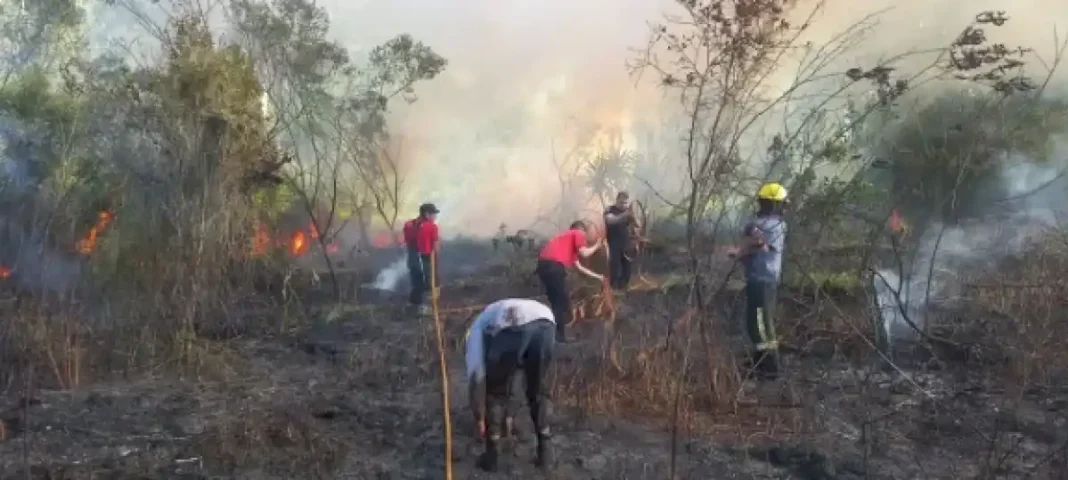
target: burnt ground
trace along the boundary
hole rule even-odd
[[[31,398],[4,397],[0,415],[7,426],[7,439],[0,444],[0,478],[248,478],[442,479],[444,474],[440,376],[432,322],[402,313],[394,296],[316,311],[286,333],[251,335],[202,344],[199,370],[184,377],[148,374],[85,386],[70,392],[41,392]],[[840,323],[861,313],[846,300],[815,309],[804,299],[788,299],[782,334],[789,343],[786,377],[778,382],[729,384],[716,392],[728,405],[704,406],[697,393],[683,395],[675,457],[678,479],[970,478],[1064,478],[1064,409],[1068,394],[1048,391],[1009,393],[972,360],[906,343],[898,345],[899,370],[882,368],[864,339],[865,322]],[[600,368],[604,323],[588,320],[572,329],[581,340],[558,351],[559,376],[554,421],[558,465],[549,479],[667,479],[673,450],[670,422],[656,403],[656,377],[633,370],[648,360],[649,345],[663,337],[683,293],[664,291],[631,292],[620,301],[621,351],[634,353],[621,373]],[[530,465],[534,445],[524,408],[517,410],[521,432],[499,474],[485,474],[473,468],[478,450],[465,400],[461,342],[469,312],[458,308],[506,296],[535,295],[538,290],[527,275],[510,284],[497,277],[500,269],[491,273],[454,272],[443,288],[453,426],[455,479],[545,478]],[[739,350],[745,344],[721,314],[713,321]],[[704,372],[695,358],[686,378],[692,382]],[[698,343],[696,326],[675,335]],[[664,270],[648,276],[664,280]]]

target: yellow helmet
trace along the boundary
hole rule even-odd
[[[770,182],[765,184],[757,191],[757,199],[776,201],[779,202],[785,201],[787,194],[787,190],[780,183],[774,182]]]

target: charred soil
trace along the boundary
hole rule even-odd
[[[1024,478],[1054,478],[1065,470],[1064,427],[1068,393],[1051,387],[1016,390],[1003,387],[996,364],[955,351],[949,342],[899,341],[895,368],[880,362],[871,342],[871,324],[863,301],[824,302],[786,289],[781,327],[786,372],[777,382],[748,381],[739,360],[746,346],[735,314],[736,293],[725,293],[705,315],[687,311],[685,282],[672,282],[667,274],[679,259],[661,258],[657,268],[615,299],[617,319],[610,325],[601,318],[580,319],[571,329],[579,341],[558,348],[554,384],[554,442],[557,464],[550,478],[663,479],[674,469],[678,478]],[[226,340],[201,340],[199,367],[182,375],[145,372],[63,391],[32,390],[10,385],[0,407],[5,429],[0,449],[1,478],[355,478],[444,478],[442,399],[434,329],[431,320],[406,313],[401,295],[332,306],[305,306],[305,321],[273,333],[238,332]],[[521,395],[515,397],[519,436],[510,442],[501,473],[485,475],[474,467],[479,449],[463,386],[462,337],[477,306],[504,296],[535,296],[540,292],[528,273],[488,269],[449,276],[441,292],[449,365],[455,478],[543,478],[531,464],[534,446]]]

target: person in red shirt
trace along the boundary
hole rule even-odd
[[[418,309],[421,314],[429,314],[429,308],[423,304],[426,294],[432,288],[431,275],[431,268],[432,254],[437,251],[439,244],[439,230],[435,221],[439,212],[436,206],[430,202],[420,206],[419,216],[405,223],[403,229],[403,235],[407,250],[407,264],[410,276],[411,290],[409,298],[410,304]]]
[[[579,262],[580,258],[590,257],[604,246],[602,241],[592,246],[587,246],[588,227],[582,220],[572,223],[568,230],[555,236],[544,246],[539,255],[536,272],[543,285],[549,303],[556,319],[557,342],[566,343],[565,327],[571,320],[571,305],[566,278],[568,268],[573,267],[585,275],[602,282],[604,277],[592,272]]]

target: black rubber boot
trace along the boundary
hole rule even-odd
[[[757,361],[759,362],[756,367],[756,371],[760,379],[765,380],[773,380],[778,378],[779,372],[779,360],[777,352],[768,350],[770,351],[758,352],[756,356]]]
[[[498,470],[499,462],[499,458],[498,449],[495,441],[487,440],[486,447],[487,445],[486,451],[479,457],[477,466],[481,469],[488,472],[495,472]]]
[[[762,358],[761,352],[753,352],[743,359],[741,365],[744,370],[743,372],[746,379],[750,379],[753,378],[759,374],[760,362]]]
[[[505,421],[504,405],[499,404],[495,398],[487,395],[487,433],[485,443],[486,450],[480,457],[478,461],[478,467],[488,472],[493,472],[497,470],[499,459],[499,444]]]
[[[537,440],[537,447],[535,463],[536,466],[541,469],[547,469],[551,468],[554,459],[549,437],[539,436]]]

